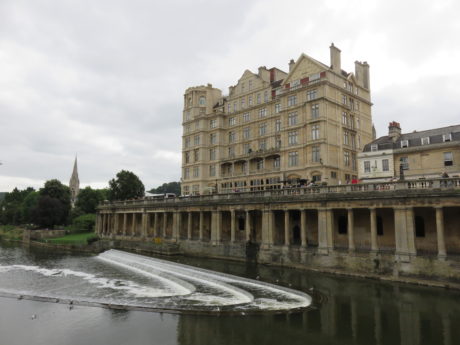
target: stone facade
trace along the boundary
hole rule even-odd
[[[460,250],[460,178],[380,183],[279,189],[253,192],[221,194],[159,200],[135,200],[102,205],[99,209],[96,228],[99,235],[104,238],[128,242],[140,242],[153,245],[173,243],[179,253],[247,260],[310,268],[330,268],[353,272],[399,275],[411,275],[456,280],[460,280],[459,260]]]
[[[211,85],[187,88],[184,97],[183,125],[182,195],[208,194],[213,192],[250,191],[276,189],[287,184],[302,184],[308,181],[321,181],[335,184],[356,178],[358,174],[356,157],[366,143],[372,140],[372,122],[368,63],[355,62],[355,73],[347,73],[341,69],[340,50],[333,45],[330,47],[331,63],[326,65],[304,54],[289,63],[289,74],[277,68],[260,67],[257,73],[246,70],[236,84],[230,87],[228,96],[222,96],[222,92]]]
[[[451,126],[423,131],[401,134],[400,124],[392,121],[389,125],[389,135],[378,138],[365,146],[363,152],[358,155],[359,177],[365,181],[383,181],[398,178],[416,179],[427,178],[437,178],[445,174],[454,177],[460,177],[460,125]]]

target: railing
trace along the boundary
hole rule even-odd
[[[115,206],[125,206],[134,205],[138,206],[156,204],[154,203],[169,204],[173,204],[177,202],[187,202],[227,200],[239,200],[248,198],[290,196],[321,194],[332,194],[364,192],[379,192],[405,190],[456,190],[460,191],[460,178],[443,178],[441,179],[410,180],[387,182],[364,183],[340,185],[321,185],[317,186],[315,185],[298,187],[275,189],[252,191],[247,190],[252,187],[263,188],[266,186],[249,186],[232,189],[226,189],[227,193],[212,194],[193,196],[185,196],[173,198],[159,199],[144,198],[140,199],[121,201],[115,201],[111,203],[107,201],[103,202],[102,206],[106,205]]]

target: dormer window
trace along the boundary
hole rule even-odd
[[[430,144],[430,138],[428,137],[422,137],[421,139],[421,143],[422,145],[426,145]]]
[[[199,99],[199,105],[205,105],[206,103],[206,98],[203,96],[202,95]]]
[[[446,134],[443,134],[443,142],[448,142],[452,141],[452,134],[450,133]]]
[[[372,144],[371,147],[371,152],[379,151],[378,150],[378,144]]]
[[[402,140],[401,143],[401,148],[405,148],[409,147],[409,141],[407,140]]]

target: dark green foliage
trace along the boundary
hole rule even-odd
[[[35,214],[38,203],[39,198],[40,196],[39,192],[33,191],[32,190],[25,198],[22,204],[22,217],[23,223],[34,223]]]
[[[72,228],[72,232],[74,232],[93,231],[94,229],[96,219],[96,215],[94,214],[85,214],[78,217],[73,220],[71,228]]]
[[[39,198],[37,207],[34,214],[35,216],[34,222],[42,227],[51,228],[55,225],[60,224],[65,224],[69,211],[65,204],[61,203],[59,199],[44,195]]]
[[[81,209],[83,213],[95,213],[97,207],[99,203],[105,199],[105,190],[97,190],[90,187],[85,188],[80,190],[77,199],[75,206]]]
[[[117,200],[122,200],[139,198],[144,196],[145,190],[143,183],[140,180],[135,174],[129,171],[122,170],[116,175],[116,179],[113,179],[109,181],[108,199],[112,201]]]
[[[20,190],[14,187],[13,191],[5,194],[4,199],[0,203],[0,223],[5,224],[18,225],[24,222],[23,215],[23,203],[24,201],[30,193],[34,192],[34,188],[28,187],[26,190]]]
[[[176,195],[180,195],[181,191],[181,186],[180,182],[168,182],[170,183],[165,183],[160,186],[156,188],[152,188],[149,192],[153,194],[171,193],[175,193]]]

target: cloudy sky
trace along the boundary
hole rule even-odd
[[[259,66],[277,67],[287,71],[290,58],[296,59],[303,52],[329,65],[329,46],[332,41],[342,50],[342,68],[352,72],[355,59],[370,63],[374,122],[379,136],[384,135],[389,121],[398,120],[404,132],[460,124],[460,1],[450,0],[361,1],[357,0],[283,0],[170,0],[166,1],[144,0],[0,0],[0,163],[0,191],[9,191],[16,187],[39,187],[48,179],[56,178],[68,184],[75,155],[78,154],[81,186],[104,187],[121,168],[135,172],[149,189],[165,182],[178,180],[180,176],[180,148],[182,96],[186,87],[210,83],[224,90],[237,81],[245,69],[256,71]]]

